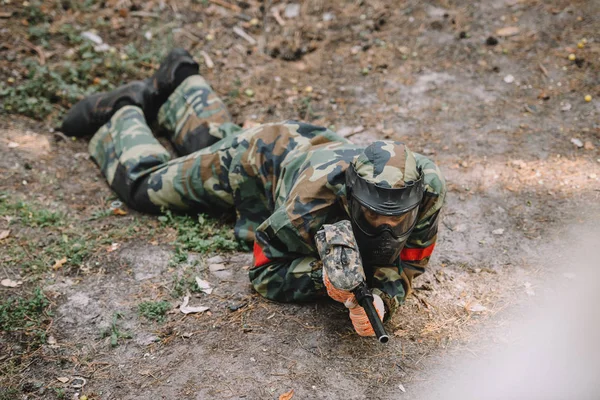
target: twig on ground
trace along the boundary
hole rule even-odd
[[[58,137],[67,142],[69,141],[68,137],[61,132],[59,131],[54,131],[53,134]]]
[[[285,26],[285,22],[279,13],[279,11],[277,7],[273,7],[271,10],[271,12],[277,23],[281,26]]]
[[[549,75],[547,69],[540,63],[538,64],[539,68],[543,74],[547,77],[549,77]]]
[[[214,68],[214,62],[206,51],[202,50],[200,53],[204,59],[204,61],[208,69],[210,69]]]
[[[242,28],[236,26],[236,27],[233,28],[234,33],[241,37],[247,41],[252,45],[256,45],[257,41],[252,37],[245,32]]]
[[[200,42],[201,40],[202,39],[193,33],[185,29],[182,29],[180,32],[191,40],[195,42]]]
[[[25,39],[21,39],[22,42],[28,47],[33,50],[38,54],[40,65],[45,65],[46,59],[45,55],[43,51],[40,47],[35,45],[29,41]]]

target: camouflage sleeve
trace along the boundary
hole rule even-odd
[[[446,186],[444,178],[439,168],[429,159],[415,152],[418,167],[422,168],[424,174],[425,188],[425,192],[420,207],[417,223],[400,255],[400,267],[401,275],[405,285],[405,289],[407,296],[411,292],[413,279],[423,273],[435,246],[437,237],[439,216],[442,207],[444,203],[446,192]]]
[[[249,273],[250,280],[256,291],[263,296],[269,299],[282,302],[293,302],[313,300],[325,294],[322,272],[322,262],[318,257],[316,249],[308,243],[300,239],[300,235],[286,217],[286,207],[280,207],[255,231],[254,256],[254,261]]]

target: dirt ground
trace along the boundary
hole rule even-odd
[[[387,345],[355,336],[343,306],[329,301],[306,304],[276,304],[252,292],[245,269],[253,260],[246,252],[191,253],[186,261],[173,262],[176,230],[162,227],[155,216],[144,216],[133,211],[90,221],[95,212],[106,210],[114,198],[95,165],[88,158],[86,140],[67,141],[54,131],[58,117],[71,104],[63,99],[54,103],[47,117],[37,119],[0,112],[0,191],[7,198],[31,202],[67,214],[70,226],[59,228],[101,232],[106,240],[77,267],[62,268],[52,261],[44,271],[29,273],[8,250],[35,240],[42,252],[47,232],[27,228],[18,217],[0,216],[0,231],[11,231],[1,242],[0,278],[24,282],[18,287],[0,287],[0,299],[27,295],[40,286],[49,301],[45,343],[33,348],[9,332],[0,333],[0,361],[3,365],[0,398],[37,399],[72,398],[85,395],[89,399],[277,399],[293,390],[293,399],[397,399],[427,385],[428,370],[434,361],[473,351],[473,337],[507,310],[531,301],[541,278],[569,279],[568,259],[554,271],[544,260],[549,243],[561,242],[568,226],[600,221],[600,3],[593,1],[341,1],[309,0],[302,2],[296,17],[293,5],[275,1],[141,1],[106,1],[75,12],[60,2],[46,2],[54,23],[85,27],[100,17],[111,23],[97,30],[106,43],[120,51],[133,41],[143,54],[145,43],[169,32],[173,45],[185,47],[202,63],[201,72],[225,99],[239,125],[297,118],[330,127],[364,145],[377,138],[393,138],[434,159],[446,176],[449,191],[437,245],[426,274],[418,279],[416,292],[386,326],[392,337]],[[45,44],[19,39],[26,28],[18,5],[0,0],[5,10],[0,19],[0,79],[26,79],[22,62],[28,56],[53,67],[69,49],[62,39]],[[176,308],[184,296],[172,296],[174,277],[189,273],[211,282],[213,294],[193,294],[190,304],[210,307],[210,312],[184,315]],[[162,323],[140,317],[139,303],[165,299],[173,309]],[[138,71],[121,73],[122,80],[147,77],[158,60],[137,62]],[[122,333],[115,347],[102,332],[118,329]],[[110,231],[135,227],[115,239]],[[240,26],[256,43],[234,33]],[[225,264],[225,270],[210,270],[213,264]]]

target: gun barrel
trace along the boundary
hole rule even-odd
[[[355,296],[361,307],[364,308],[373,329],[377,338],[380,343],[386,343],[389,341],[389,337],[386,332],[382,322],[373,304],[373,296],[366,284],[362,283],[354,291]]]

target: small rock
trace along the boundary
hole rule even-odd
[[[233,312],[238,310],[246,306],[247,304],[247,302],[243,302],[241,303],[233,304],[228,306],[228,309]]]
[[[289,19],[292,19],[298,17],[300,13],[300,8],[301,8],[300,4],[296,3],[289,3],[285,8],[284,12],[284,16]]]
[[[573,143],[576,147],[580,148],[584,146],[583,142],[580,139],[576,138],[571,138],[571,143]]]
[[[589,175],[589,178],[592,179],[596,179],[597,177],[598,176],[594,173],[593,173]]]
[[[504,229],[503,228],[499,228],[499,229],[494,230],[491,232],[495,235],[502,235],[504,233]]]
[[[333,20],[335,17],[335,15],[333,13],[329,12],[323,14],[323,21],[326,22]]]
[[[515,79],[514,76],[513,76],[509,74],[504,77],[504,82],[508,83],[509,84],[513,83]]]
[[[486,40],[486,45],[491,46],[496,46],[498,43],[498,39],[492,36],[489,36]]]
[[[14,142],[9,142],[8,145],[9,148],[16,148],[20,146],[18,143]]]

